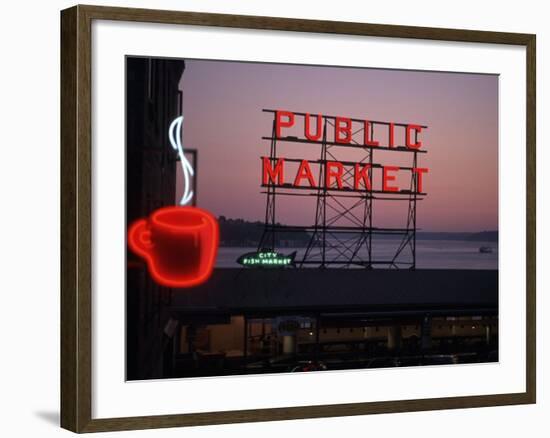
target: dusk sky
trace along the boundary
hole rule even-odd
[[[260,138],[271,134],[272,114],[262,112],[262,108],[282,109],[299,112],[319,113],[356,118],[428,125],[420,137],[427,154],[419,154],[419,165],[430,169],[424,180],[424,190],[429,194],[417,207],[417,226],[424,231],[477,231],[498,229],[498,76],[488,75],[306,66],[218,61],[186,60],[186,67],[180,84],[183,92],[183,146],[198,150],[198,205],[218,215],[249,220],[263,220],[265,212],[265,195],[261,194],[261,155],[269,155],[269,141]],[[278,207],[278,222],[289,224],[313,224],[315,211],[313,200],[293,196]],[[375,204],[375,226],[401,226],[405,220],[403,206],[395,207],[386,202]],[[287,143],[281,147],[281,155],[286,157],[314,159],[319,157],[320,146]],[[405,165],[413,154],[380,152],[375,155],[376,161],[389,165]],[[346,159],[346,148],[340,148],[338,159]],[[288,179],[293,179],[294,175],[291,170]]]

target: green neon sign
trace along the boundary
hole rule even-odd
[[[289,266],[295,266],[295,261],[296,251],[288,255],[285,255],[272,250],[262,250],[260,251],[247,253],[242,255],[237,259],[237,263],[241,264],[242,266],[249,267],[279,268]]]

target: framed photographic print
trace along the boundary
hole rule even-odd
[[[61,426],[76,432],[151,428],[535,403],[535,35],[87,6],[76,6],[61,12],[62,219]]]

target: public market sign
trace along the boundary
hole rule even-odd
[[[424,175],[430,172],[428,168],[415,166],[407,167],[368,162],[369,163],[331,160],[329,156],[323,160],[290,159],[280,156],[276,158],[262,156],[262,186],[266,187],[270,186],[294,188],[314,188],[330,190],[363,191],[380,193],[411,192],[410,187],[399,187],[397,182],[400,172],[411,172],[416,179],[416,194],[424,194]],[[279,140],[303,143],[324,144],[332,146],[343,146],[420,153],[424,153],[422,142],[419,137],[424,127],[417,124],[405,124],[390,122],[373,121],[336,116],[327,116],[320,114],[299,113],[277,110],[275,115],[273,140]],[[372,171],[379,169],[382,177],[373,182]],[[374,133],[375,126],[379,129]],[[324,177],[320,178],[321,171]],[[322,172],[320,166],[324,167]]]

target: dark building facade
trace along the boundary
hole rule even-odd
[[[157,59],[128,57],[126,61],[126,151],[127,157],[126,180],[127,210],[126,223],[127,227],[135,220],[145,217],[157,208],[175,204],[177,154],[171,149],[168,137],[168,129],[172,120],[181,114],[181,93],[179,85],[185,66],[184,60]],[[171,290],[154,283],[145,271],[143,261],[128,250],[127,255],[127,312],[126,316],[127,358],[127,380],[158,378],[166,375],[168,365],[164,357],[171,356],[171,323],[168,310],[171,298]]]
[[[173,375],[183,377],[228,374],[284,372],[449,364],[477,362],[490,362],[498,360],[498,270],[382,270],[346,269],[245,269],[217,269],[208,282],[183,293],[175,292],[171,310],[178,323]]]

